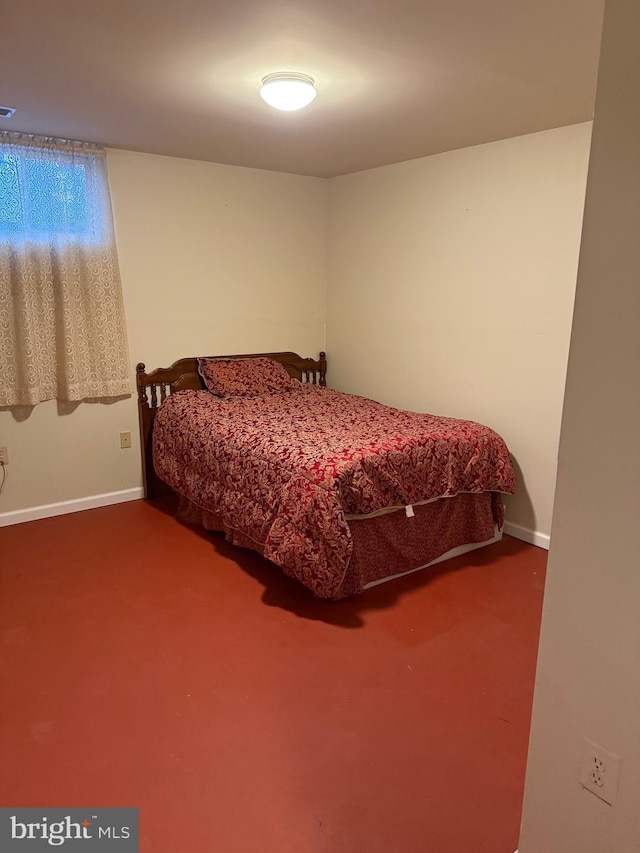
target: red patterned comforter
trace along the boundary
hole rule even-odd
[[[155,471],[168,485],[197,505],[221,517],[226,526],[252,541],[262,553],[321,597],[332,598],[342,581],[353,546],[345,514],[366,514],[390,507],[404,506],[465,492],[514,492],[515,478],[508,450],[502,438],[488,427],[474,422],[397,410],[365,398],[300,383],[295,390],[246,398],[219,399],[207,391],[181,391],[169,396],[156,415],[153,438]]]

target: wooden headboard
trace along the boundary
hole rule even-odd
[[[168,396],[176,391],[190,389],[204,389],[204,384],[198,372],[197,357],[188,357],[176,361],[169,367],[156,369],[147,373],[144,363],[139,363],[136,368],[136,378],[144,491],[146,499],[150,499],[173,493],[171,489],[157,477],[153,466],[152,451],[152,441],[153,425],[156,413],[159,407]],[[326,353],[320,352],[318,360],[303,358],[292,352],[279,353],[261,353],[220,356],[208,356],[216,358],[247,358],[268,357],[282,364],[291,376],[303,382],[326,386]]]

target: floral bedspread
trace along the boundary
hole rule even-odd
[[[180,391],[168,397],[156,415],[154,430],[154,464],[158,475],[176,491],[204,509],[220,516],[226,526],[251,540],[262,553],[321,597],[331,598],[341,584],[353,547],[345,514],[366,514],[390,507],[405,506],[464,492],[515,492],[515,478],[508,450],[502,438],[489,427],[470,421],[415,413],[387,407],[371,400],[315,386],[298,384],[293,390],[247,398],[219,399],[207,391]]]

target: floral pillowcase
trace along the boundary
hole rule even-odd
[[[215,395],[223,398],[232,397],[249,397],[267,393],[292,390],[296,383],[281,364],[271,359],[264,357],[240,359],[212,358],[199,357],[198,362],[198,370],[207,389]]]

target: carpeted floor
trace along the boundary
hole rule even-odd
[[[141,501],[0,529],[1,627],[1,723],[0,806],[138,806],[142,853],[511,853],[517,844],[545,566],[546,552],[507,536],[500,543],[337,604],[319,601],[254,553],[233,549],[219,536],[182,527],[165,508]]]

